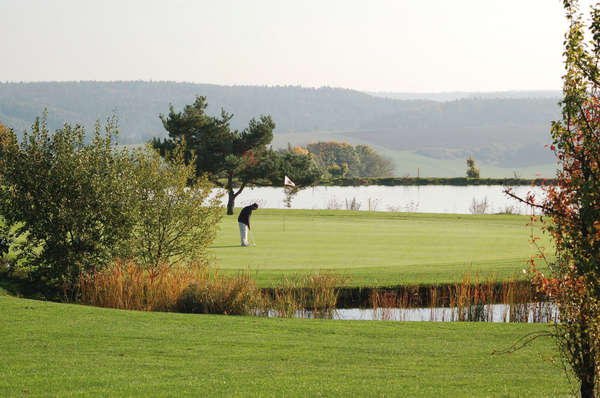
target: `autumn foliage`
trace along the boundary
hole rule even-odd
[[[546,198],[540,203],[533,195],[520,199],[539,209],[547,216],[544,226],[554,239],[556,251],[555,260],[547,260],[551,273],[547,276],[535,267],[536,261],[532,259],[532,280],[536,287],[551,299],[559,311],[559,321],[554,326],[554,334],[563,359],[580,383],[580,393],[582,397],[597,397],[600,372],[600,138],[600,70],[597,65],[600,60],[600,3],[591,8],[589,25],[585,26],[577,1],[565,0],[564,4],[570,27],[565,37],[565,73],[563,80],[562,120],[553,122],[551,132],[553,141],[550,148],[556,155],[559,167],[556,183],[546,188]],[[546,258],[541,250],[540,257]],[[591,40],[585,40],[588,33]]]

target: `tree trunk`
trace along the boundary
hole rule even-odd
[[[246,185],[244,181],[241,185],[237,192],[234,192],[233,183],[233,176],[229,176],[227,186],[228,197],[227,210],[227,215],[233,215],[234,212],[235,202],[236,197],[242,192]]]
[[[582,380],[581,383],[580,391],[581,395],[582,398],[594,398],[594,383],[592,379],[592,381],[586,380]]]
[[[579,331],[581,341],[579,347],[580,351],[579,355],[581,362],[581,366],[577,373],[581,382],[580,391],[582,398],[593,398],[595,397],[596,363],[596,358],[593,349],[594,345],[590,330],[591,326],[588,324],[586,316],[582,314],[590,314],[590,304],[585,300],[580,310],[582,313],[578,321]]]
[[[234,214],[235,196],[232,189],[229,189],[228,192],[227,214],[228,215],[232,215]]]
[[[233,176],[230,174],[227,181],[226,188],[228,196],[227,209],[227,215],[233,215],[233,213],[235,202],[236,195],[234,194],[233,185]]]

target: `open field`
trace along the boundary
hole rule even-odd
[[[549,359],[556,354],[551,340],[539,339],[531,346],[509,355],[490,355],[495,350],[506,348],[524,334],[549,327],[544,325],[471,323],[403,323],[395,322],[274,319],[123,311],[20,299],[0,296],[0,370],[0,397],[95,397],[118,396],[138,397],[259,396],[339,397],[404,396],[435,397],[446,396],[469,397],[543,397],[568,396],[569,387],[560,366]]]
[[[309,210],[288,210],[260,209],[253,213],[252,221],[257,247],[241,248],[237,220],[238,208],[235,216],[225,216],[211,252],[216,256],[216,264],[227,273],[250,269],[260,286],[272,286],[283,275],[319,270],[333,271],[350,277],[349,286],[388,286],[419,283],[424,284],[446,283],[460,280],[466,271],[483,276],[495,275],[499,278],[522,277],[521,269],[527,268],[526,261],[535,249],[528,243],[532,228],[528,227],[529,217],[510,215],[465,215]],[[543,238],[539,245],[549,245]],[[538,229],[534,234],[541,235]]]

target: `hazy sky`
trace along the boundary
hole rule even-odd
[[[0,0],[0,81],[125,80],[162,80],[220,84],[329,86],[371,91],[435,92],[442,91],[489,91],[543,89],[561,89],[562,47],[565,24],[560,0],[209,0]]]

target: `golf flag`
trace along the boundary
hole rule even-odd
[[[294,182],[287,176],[284,176],[284,186],[295,186]]]

